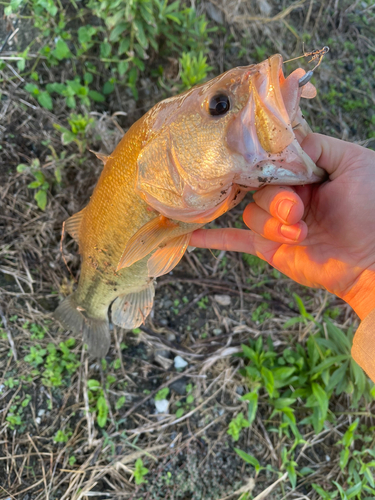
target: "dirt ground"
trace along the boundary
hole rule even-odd
[[[241,371],[245,362],[238,354],[249,339],[270,337],[278,351],[305,341],[315,324],[297,323],[284,329],[285,322],[301,315],[292,294],[301,297],[308,313],[318,321],[329,313],[334,324],[345,331],[358,326],[358,318],[346,304],[325,292],[301,287],[257,259],[244,260],[240,254],[197,250],[185,256],[173,272],[157,280],[155,308],[143,328],[134,333],[113,326],[111,348],[103,365],[89,359],[79,337],[64,350],[59,344],[75,337],[52,320],[52,313],[62,298],[74,289],[80,263],[76,243],[68,236],[62,248],[71,276],[61,257],[60,242],[62,222],[86,205],[103,166],[88,150],[110,153],[123,134],[143,113],[167,94],[148,75],[140,82],[139,101],[135,101],[129,89],[114,95],[91,115],[95,119],[81,154],[74,143],[64,147],[53,124],[67,125],[62,110],[47,111],[23,89],[23,82],[5,69],[0,71],[0,435],[0,500],[83,499],[89,498],[138,499],[224,500],[233,498],[296,499],[322,498],[310,485],[315,482],[328,490],[333,480],[347,487],[339,466],[339,448],[333,445],[357,415],[369,427],[374,426],[374,403],[363,404],[357,413],[349,410],[350,398],[345,394],[332,398],[330,404],[338,416],[335,423],[316,435],[311,427],[304,426],[304,437],[309,446],[298,445],[296,455],[299,468],[310,466],[313,472],[310,478],[299,477],[296,490],[291,487],[282,465],[281,450],[289,441],[274,430],[280,424],[263,397],[254,424],[243,430],[237,443],[227,433],[229,422],[248,407],[239,397],[249,390]],[[258,0],[214,0],[196,5],[219,29],[215,34],[209,60],[213,76],[236,65],[255,63],[278,51],[287,59],[301,54],[303,41],[307,51],[329,45],[331,49],[314,75],[319,97],[303,105],[313,130],[375,148],[375,66],[374,57],[375,11],[368,2]],[[37,158],[47,179],[52,179],[59,160],[63,174],[61,184],[50,187],[45,211],[39,210],[29,185],[33,177],[16,171],[19,164],[29,164]],[[109,410],[105,427],[99,427],[87,383],[90,379],[99,381]],[[243,227],[241,213],[247,201],[210,225],[217,227]],[[280,476],[268,469],[257,474],[234,450],[234,446],[256,457],[262,466],[270,465]],[[156,413],[155,395],[168,386],[169,413]],[[144,484],[136,485],[134,479],[135,461],[140,458],[149,470]],[[20,23],[18,51],[32,34],[25,20]],[[0,18],[0,43],[9,28],[4,16]],[[182,370],[174,367],[176,355],[188,363]],[[308,68],[306,60],[290,63],[289,72],[299,65]],[[52,157],[45,141],[54,147],[58,159]],[[56,346],[46,366],[50,346]],[[61,63],[60,71],[71,71]],[[179,408],[185,412],[176,419]],[[53,380],[61,375],[61,384]],[[262,495],[271,484],[275,487]],[[17,47],[7,47],[8,54]]]

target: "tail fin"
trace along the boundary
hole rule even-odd
[[[72,294],[63,301],[54,312],[54,317],[66,327],[79,334],[83,334],[84,341],[88,346],[88,351],[91,356],[99,358],[105,357],[110,347],[110,337],[108,317],[100,318],[87,317],[78,309],[78,305],[75,300],[74,294]]]

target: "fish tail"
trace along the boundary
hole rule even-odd
[[[110,347],[110,337],[108,317],[99,318],[87,316],[80,310],[74,293],[63,300],[54,313],[54,318],[60,322],[66,327],[78,334],[83,334],[83,340],[88,346],[88,351],[91,356],[99,358],[105,357]]]

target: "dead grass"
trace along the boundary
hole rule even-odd
[[[261,269],[247,267],[239,255],[222,252],[215,256],[204,250],[187,255],[174,273],[158,280],[156,304],[153,316],[138,336],[114,328],[112,345],[104,372],[87,358],[79,338],[73,351],[81,365],[62,387],[51,389],[42,382],[41,370],[33,370],[24,358],[37,343],[43,348],[66,340],[69,335],[50,320],[59,295],[66,295],[75,284],[62,262],[59,245],[62,221],[86,205],[101,169],[100,161],[86,151],[80,159],[75,146],[63,147],[52,124],[64,124],[64,114],[54,115],[38,106],[22,88],[22,78],[8,70],[1,71],[0,130],[0,233],[0,310],[4,335],[0,340],[0,499],[66,500],[96,498],[157,500],[161,499],[228,500],[249,491],[256,499],[318,498],[302,479],[293,492],[284,474],[280,479],[268,472],[255,477],[233,450],[233,444],[226,432],[229,421],[246,407],[239,399],[244,383],[238,371],[244,361],[233,356],[249,337],[270,336],[278,348],[305,341],[312,326],[285,331],[282,324],[299,313],[290,299],[295,291],[302,297],[309,311],[318,321],[329,307],[340,311],[334,322],[342,328],[359,325],[356,317],[346,304],[322,291],[304,289],[284,277],[277,277],[268,266]],[[211,63],[218,72],[278,51],[287,59],[300,54],[303,40],[308,49],[324,46],[331,37],[334,46],[315,76],[320,97],[305,106],[314,129],[366,145],[373,144],[374,133],[367,123],[373,112],[359,107],[350,111],[350,103],[364,92],[373,103],[373,63],[366,56],[374,51],[370,25],[363,22],[363,15],[374,16],[361,2],[305,1],[291,3],[272,0],[255,2],[210,0],[210,16],[224,19],[223,29],[218,32]],[[317,484],[341,479],[337,451],[331,447],[354,417],[347,409],[348,401],[341,397],[335,403],[341,414],[336,427],[305,435],[306,443],[299,451],[297,463],[313,467]],[[118,112],[117,102],[111,103],[107,114],[93,113],[96,123],[89,139],[89,149],[110,152],[124,131],[153,103],[161,99],[161,93],[148,97],[142,93],[139,103],[127,97]],[[41,143],[48,140],[57,152],[68,151],[63,166],[63,186],[53,186],[45,213],[38,209],[28,185],[32,178],[16,172],[16,165],[38,158],[47,177],[52,178],[56,165],[45,158],[49,152]],[[263,465],[269,463],[279,471],[282,440],[266,430],[261,413],[250,429],[243,430],[238,446],[253,453]],[[110,410],[105,433],[98,427],[88,406],[87,379],[103,380],[109,374],[117,379],[105,391]],[[174,414],[156,415],[153,398],[160,389],[170,387],[170,408],[185,398],[181,393],[189,382],[194,386],[194,404],[177,420]],[[6,419],[11,407],[30,395],[30,400],[22,416],[22,425],[13,428]],[[75,244],[70,239],[64,246],[65,258],[74,276],[79,276],[79,258]],[[134,480],[134,462],[141,457],[150,470],[147,484],[136,486]],[[215,223],[226,227],[240,223],[241,207],[236,209]],[[32,340],[27,323],[46,327],[45,338]],[[183,374],[175,371],[172,360],[178,354],[189,363]],[[253,320],[252,315],[262,302],[272,317]],[[57,431],[71,432],[66,443],[53,442]],[[373,407],[361,413],[364,422],[373,426]],[[221,306],[214,295],[230,296],[230,306]],[[116,411],[115,403],[121,395],[126,397],[125,405]],[[118,358],[121,366],[116,370],[111,363]],[[354,89],[344,82],[353,77]],[[334,98],[332,87],[343,96]],[[354,75],[356,63],[363,71]],[[354,62],[360,54],[364,65]],[[14,387],[9,385],[9,378],[15,379]],[[347,49],[349,40],[356,48]],[[348,101],[348,112],[341,107]],[[203,11],[208,2],[198,5]]]

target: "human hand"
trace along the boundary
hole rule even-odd
[[[267,186],[258,190],[254,195],[254,202],[247,206],[243,215],[244,222],[252,231],[237,229],[198,230],[194,232],[190,242],[192,246],[250,253],[258,256],[297,282],[310,287],[324,288],[349,303],[362,320],[375,306],[375,152],[353,144],[318,134],[309,134],[302,142],[302,147],[317,165],[328,172],[330,179],[321,184],[290,187]]]

